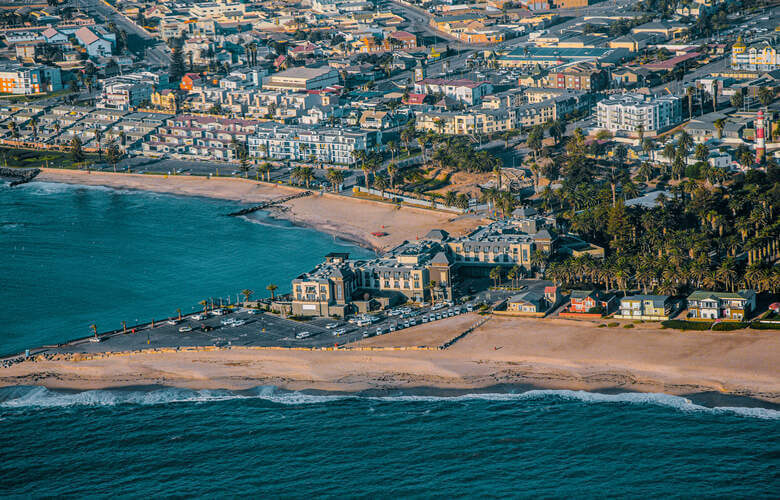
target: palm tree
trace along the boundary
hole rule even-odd
[[[718,139],[722,139],[722,136],[723,130],[725,123],[725,119],[723,118],[719,118],[713,122],[714,126],[716,129],[718,135]]]
[[[398,151],[398,144],[394,141],[390,140],[387,144],[387,148],[391,153],[391,158],[394,162],[394,157],[395,155]]]
[[[638,172],[638,177],[644,178],[645,182],[649,182],[653,178],[654,170],[653,166],[648,162],[643,162],[640,166]]]
[[[673,143],[669,143],[664,146],[663,152],[663,156],[670,162],[672,161],[676,153],[676,149],[674,144]]]
[[[502,170],[500,165],[496,164],[493,168],[493,172],[496,177],[497,185],[499,190],[503,189],[502,188]]]
[[[758,98],[763,106],[768,106],[775,99],[775,95],[774,91],[767,87],[761,86],[758,91]]]
[[[445,205],[449,207],[453,207],[455,204],[457,200],[457,194],[454,190],[450,190],[445,193],[444,201]]]
[[[262,175],[267,178],[267,182],[270,182],[270,174],[272,170],[272,165],[268,162],[262,162],[257,168],[258,173]]]
[[[389,187],[389,183],[387,179],[384,175],[378,174],[374,176],[374,188],[380,190],[382,199],[384,199],[385,190]]]
[[[207,311],[208,305],[208,301],[206,300],[201,300],[199,303],[203,308],[204,313],[208,312]]]
[[[490,270],[489,276],[494,282],[494,286],[499,286],[501,281],[501,270],[500,266],[496,266],[496,267]]]
[[[703,144],[700,143],[695,145],[694,152],[694,158],[699,161],[703,162],[708,160],[709,155],[709,151],[707,147]]]
[[[297,172],[297,177],[300,181],[305,183],[307,190],[311,184],[309,183],[315,179],[314,171],[312,167],[300,167]]]
[[[391,191],[395,192],[395,180],[398,170],[398,166],[394,163],[390,163],[387,168],[387,175],[390,185]]]
[[[271,298],[270,296],[271,300],[274,300],[275,298],[275,292],[278,288],[278,286],[272,283],[265,288],[270,292]]]
[[[344,173],[340,170],[333,168],[329,168],[326,173],[326,178],[330,183],[335,193],[338,187],[344,180]]]
[[[253,296],[254,291],[250,289],[245,289],[241,292],[245,299],[244,303],[248,302],[251,296],[252,294]]]
[[[457,208],[458,208],[464,211],[468,210],[470,204],[470,200],[468,196],[464,193],[460,193],[457,197],[456,204]]]
[[[436,287],[436,282],[432,280],[428,282],[427,288],[429,289],[429,293],[431,298],[431,304],[434,305],[435,303],[435,296],[434,291]]]

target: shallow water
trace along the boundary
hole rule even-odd
[[[223,216],[241,206],[236,203],[145,192],[41,182],[35,182],[12,188],[0,185],[0,277],[0,300],[4,305],[0,314],[0,354],[89,335],[89,325],[95,323],[102,332],[121,327],[121,321],[133,324],[175,315],[178,307],[186,314],[200,308],[197,302],[212,297],[236,300],[236,294],[247,287],[260,296],[266,296],[268,283],[279,285],[279,292],[289,291],[291,279],[321,261],[329,251],[344,251],[363,256],[370,252],[319,232],[260,216],[253,219]]]

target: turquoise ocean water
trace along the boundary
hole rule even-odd
[[[434,392],[346,395],[287,392],[266,386],[244,391],[198,391],[158,387],[74,392],[32,387],[0,387],[0,497],[191,497],[255,496],[264,498],[337,497],[360,498],[545,497],[549,498],[658,497],[777,498],[780,414],[776,409],[754,408],[731,401],[708,408],[675,396],[522,390],[457,395]],[[104,330],[122,321],[171,315],[177,306],[186,311],[205,296],[225,296],[247,286],[261,292],[270,281],[287,289],[291,275],[319,261],[330,250],[361,250],[316,232],[261,219],[254,221],[221,217],[237,206],[233,203],[153,194],[36,183],[12,190],[0,186],[0,295],[3,305],[0,324],[0,351],[5,352],[85,334],[88,323],[95,322]]]

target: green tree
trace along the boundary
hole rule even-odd
[[[113,167],[113,171],[116,172],[117,170],[117,165],[122,157],[122,153],[120,149],[115,140],[111,140],[107,145],[106,152],[106,161]]]
[[[81,140],[78,136],[74,136],[70,142],[70,154],[71,158],[74,163],[79,163],[85,160],[85,154],[83,150]]]
[[[271,300],[274,300],[275,296],[275,292],[278,288],[278,286],[272,283],[268,285],[267,285],[266,289],[270,292],[270,296]]]

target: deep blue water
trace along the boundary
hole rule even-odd
[[[142,192],[35,182],[13,188],[0,184],[0,304],[0,354],[89,335],[89,325],[96,324],[101,332],[121,327],[122,320],[132,324],[176,315],[177,307],[185,313],[201,308],[197,302],[214,296],[235,301],[237,293],[248,288],[265,297],[268,283],[279,285],[279,292],[289,291],[291,279],[320,261],[330,251],[346,251],[363,256],[369,252],[319,232],[260,217],[252,219],[223,216],[239,207],[238,203]]]
[[[780,455],[778,410],[755,408],[706,408],[674,396],[633,394],[609,395],[564,391],[541,391],[444,397],[400,395],[386,397],[314,395],[261,388],[240,392],[155,388],[57,393],[40,387],[0,387],[0,497],[222,497],[297,498],[306,497],[419,498],[484,497],[672,497],[777,498]],[[290,278],[334,250],[366,252],[316,232],[271,222],[222,217],[238,205],[226,202],[104,189],[34,183],[12,190],[0,187],[0,300],[0,353],[86,334],[90,322],[108,330],[122,321],[172,315],[178,306],[187,312],[206,296],[226,296],[248,286],[262,294],[270,281],[288,290]]]
[[[323,497],[374,498],[528,497],[585,498],[622,497],[769,498],[777,496],[780,455],[778,411],[762,409],[707,409],[673,396],[628,394],[612,396],[568,391],[540,391],[517,394],[490,394],[455,397],[372,397],[310,395],[259,388],[244,392],[149,389],[142,391],[97,391],[69,394],[20,387],[0,389],[0,485],[3,495],[34,496],[171,496],[287,498]]]

